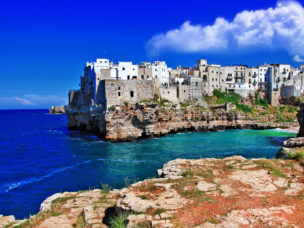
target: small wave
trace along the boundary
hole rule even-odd
[[[142,163],[147,162],[146,160],[142,160],[114,159],[109,159],[97,158],[99,159],[88,160],[80,162],[77,162],[75,165],[67,166],[60,168],[57,169],[43,176],[39,177],[34,177],[26,180],[22,180],[17,182],[0,185],[0,192],[8,192],[12,190],[25,185],[34,183],[39,182],[46,179],[51,177],[56,174],[63,172],[67,170],[75,168],[77,166],[94,162],[99,161],[108,161],[126,163]]]
[[[8,192],[13,189],[18,188],[18,187],[33,183],[41,181],[52,176],[56,174],[64,171],[70,169],[71,169],[75,166],[67,166],[55,170],[45,175],[44,176],[31,178],[27,180],[23,180],[18,182],[13,183],[5,184],[1,186],[0,187],[0,191],[3,191]]]
[[[285,129],[281,128],[277,128],[273,130],[278,131],[292,133],[298,133],[298,130],[300,129],[296,128],[289,128]]]

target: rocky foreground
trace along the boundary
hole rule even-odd
[[[149,179],[135,183],[123,189],[109,191],[106,185],[101,189],[87,191],[58,193],[46,199],[41,205],[41,211],[29,219],[21,221],[15,221],[13,217],[0,217],[0,227],[97,227],[209,227],[303,227],[304,215],[304,181],[303,168],[298,161],[292,160],[262,159],[254,159],[248,160],[239,156],[222,159],[201,159],[195,160],[179,159],[168,162],[158,172],[159,178]]]

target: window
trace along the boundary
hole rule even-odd
[[[144,75],[141,75],[141,79],[144,79]]]
[[[120,87],[118,87],[118,90],[120,90]]]
[[[130,91],[130,97],[134,97],[134,91]]]
[[[149,76],[147,76],[147,79],[149,79]]]
[[[184,93],[186,93],[186,90],[184,90]]]
[[[121,93],[119,91],[118,94],[119,98],[121,95]]]
[[[123,66],[122,70],[124,71],[125,69]]]
[[[198,82],[196,82],[196,86],[198,86]]]
[[[128,75],[127,78],[127,80],[130,80],[130,75]]]

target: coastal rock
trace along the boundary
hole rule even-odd
[[[303,147],[304,145],[304,137],[298,137],[296,138],[290,138],[283,142],[283,146],[289,148],[299,147]]]
[[[300,110],[297,115],[297,117],[300,127],[299,131],[297,135],[297,137],[304,137],[304,103],[300,105]]]
[[[211,191],[216,189],[216,184],[210,183],[203,181],[199,181],[197,185],[197,189],[200,191],[202,191],[206,192]]]
[[[121,106],[115,106],[115,110],[109,112],[102,109],[95,111],[83,110],[79,110],[74,107],[69,107],[67,113],[69,122],[68,123],[69,129],[74,129],[90,131],[95,133],[105,140],[116,142],[123,141],[133,141],[139,138],[154,137],[159,137],[171,133],[194,131],[214,131],[228,129],[263,129],[284,128],[297,127],[299,123],[286,123],[288,122],[279,123],[275,122],[270,116],[256,116],[233,110],[227,111],[221,108],[212,110],[205,107],[192,104],[184,108],[178,107],[174,104],[168,103],[165,105],[160,105],[157,103],[144,103],[135,105]]]
[[[15,222],[15,217],[13,216],[6,216],[0,215],[0,228],[3,228],[12,223]]]
[[[40,207],[40,211],[46,211],[51,210],[51,205],[53,201],[59,198],[63,198],[69,196],[74,195],[74,193],[66,192],[62,193],[57,193],[49,197],[42,202]]]
[[[252,190],[258,192],[272,192],[277,190],[277,189],[273,183],[271,178],[269,174],[269,171],[265,170],[249,171],[245,170],[237,170],[232,173],[229,177],[230,179],[235,180],[241,182],[246,185],[250,185]]]
[[[234,156],[223,159],[177,159],[164,164],[162,169],[158,170],[159,174],[164,177],[144,180],[133,184],[123,189],[110,191],[97,189],[88,191],[56,194],[45,200],[41,207],[42,211],[25,221],[18,224],[22,227],[86,227],[101,228],[110,226],[110,221],[116,218],[125,218],[124,223],[129,227],[239,227],[301,227],[303,223],[304,199],[303,167],[296,161],[291,160],[261,159],[252,159],[248,160],[240,156]],[[12,223],[9,227],[13,227]]]

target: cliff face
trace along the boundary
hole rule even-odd
[[[248,128],[257,129],[297,127],[299,123],[277,123],[273,115],[260,115],[248,114],[234,110],[236,109],[231,110],[229,106],[221,105],[207,109],[201,106],[195,105],[177,105],[170,103],[142,103],[142,104],[118,106],[113,106],[106,111],[99,107],[92,108],[90,107],[80,109],[70,108],[68,111],[69,129],[73,129],[84,130],[96,133],[100,137],[109,141],[132,141],[139,138],[156,137],[172,133],[188,131],[207,131],[229,129],[243,129]]]
[[[106,113],[105,118],[105,139],[111,141],[131,141],[139,138],[150,137],[156,137],[170,133],[173,133],[187,131],[207,131],[227,129],[236,129],[251,128],[255,129],[278,128],[276,127],[286,128],[299,125],[296,123],[275,123],[273,117],[269,116],[254,116],[251,114],[246,114],[242,112],[238,112],[234,110],[228,111],[222,108],[211,110],[198,106],[177,107],[172,104],[167,104],[166,106],[162,106],[151,103],[149,104],[139,104],[132,106],[116,107],[116,109]]]
[[[299,121],[300,128],[299,132],[297,136],[299,137],[303,137],[304,135],[304,104],[301,104],[300,106],[300,110],[297,115],[298,123]]]

